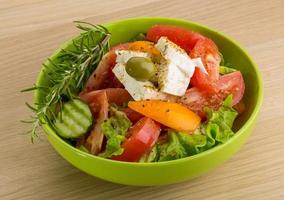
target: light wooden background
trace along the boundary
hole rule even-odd
[[[223,1],[219,0],[207,1],[198,0],[190,1],[150,0],[137,1],[125,0],[110,1],[88,0],[48,0],[0,0],[0,131],[0,199],[159,199],[163,200],[170,199],[254,199],[284,199],[284,60],[284,0],[261,1],[253,0]],[[78,33],[71,23],[75,20],[86,20],[93,23],[101,23],[134,16],[159,16],[178,17],[202,23],[222,31],[239,41],[249,52],[257,62],[263,75],[265,94],[264,101],[257,125],[248,141],[236,155],[222,166],[208,174],[188,182],[173,185],[158,187],[135,187],[125,186],[109,183],[90,176],[72,167],[54,151],[43,135],[41,142],[34,145],[30,144],[29,137],[20,134],[29,127],[18,122],[29,115],[23,103],[32,99],[30,94],[20,94],[19,90],[32,85],[40,69],[41,64],[60,44],[74,36]]]

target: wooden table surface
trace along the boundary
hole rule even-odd
[[[0,66],[1,70],[0,85],[1,90],[0,103],[0,199],[162,199],[267,199],[284,199],[284,64],[284,0],[261,1],[253,0],[223,1],[219,0],[205,1],[201,0],[187,1],[153,0],[134,1],[128,0],[107,1],[89,0],[60,0],[0,0]],[[24,105],[25,101],[31,101],[31,94],[20,94],[20,90],[33,84],[43,61],[63,42],[78,34],[72,23],[75,20],[84,20],[94,23],[102,23],[118,19],[137,16],[159,16],[176,17],[199,22],[226,33],[241,43],[248,51],[258,64],[263,76],[265,97],[260,116],[252,135],[239,152],[223,165],[215,170],[203,176],[190,181],[173,185],[156,187],[133,187],[114,184],[92,177],[73,167],[59,156],[52,148],[43,135],[41,141],[34,145],[30,143],[29,137],[20,133],[29,128],[18,121],[27,117],[29,113]]]

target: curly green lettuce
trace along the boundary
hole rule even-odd
[[[171,130],[168,131],[166,139],[157,143],[150,153],[146,156],[144,156],[141,162],[157,162],[164,161],[173,160],[190,156],[200,153],[211,148],[220,144],[226,143],[234,134],[232,130],[233,123],[238,113],[232,108],[232,97],[231,95],[226,98],[221,107],[217,111],[206,107],[205,111],[207,119],[207,122],[204,124],[192,134]]]
[[[106,147],[105,151],[98,155],[102,157],[108,158],[115,155],[120,155],[123,153],[123,149],[121,146],[121,144],[125,139],[127,132],[131,125],[130,121],[124,113],[120,111],[114,106],[110,107],[110,117],[101,124],[101,128],[103,133],[106,137],[107,140]]]

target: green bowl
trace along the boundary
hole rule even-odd
[[[235,41],[221,33],[205,26],[185,20],[154,17],[140,18],[128,19],[106,24],[105,25],[112,34],[111,43],[112,45],[129,41],[132,38],[141,32],[146,32],[148,28],[155,24],[170,24],[186,28],[200,33],[214,40],[217,44],[225,59],[235,67],[241,71],[244,77],[246,85],[244,100],[246,106],[246,110],[237,120],[234,125],[234,130],[237,131],[234,137],[224,144],[218,146],[199,154],[178,160],[155,163],[132,163],[116,161],[106,159],[88,154],[77,149],[72,146],[59,137],[54,131],[49,124],[43,125],[47,138],[57,152],[65,159],[73,165],[86,173],[111,182],[129,185],[146,186],[169,184],[180,182],[199,176],[218,166],[231,157],[241,146],[246,140],[251,132],[261,105],[263,94],[262,82],[258,68],[255,63],[245,50],[240,47]],[[49,82],[41,71],[37,80],[37,85],[47,85]],[[35,101],[40,102],[44,96],[37,90],[35,96]],[[70,40],[60,48],[72,48],[72,43]],[[51,60],[55,60],[60,50],[58,50],[51,56]],[[50,65],[48,61],[44,64]]]

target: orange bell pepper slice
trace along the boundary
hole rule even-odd
[[[159,50],[154,46],[154,43],[147,41],[137,41],[130,43],[129,50],[135,51],[139,51],[148,53],[153,55],[154,56],[159,56],[160,54]]]
[[[152,119],[166,126],[174,129],[180,131],[192,132],[193,131],[199,126],[201,119],[197,114],[190,110],[186,107],[178,103],[168,102],[157,100],[146,100],[144,101],[131,101],[128,103],[128,107],[139,113]]]

